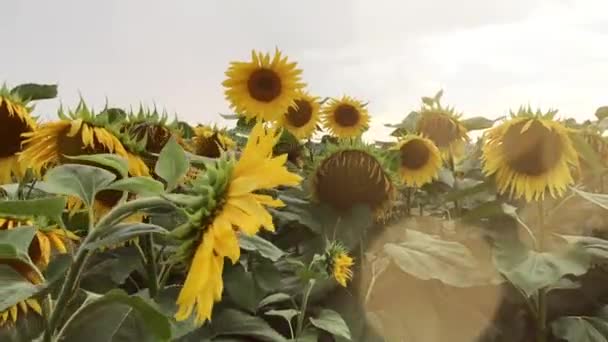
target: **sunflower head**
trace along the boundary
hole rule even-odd
[[[352,279],[353,275],[352,267],[354,266],[354,260],[348,253],[345,247],[341,244],[336,242],[330,244],[326,252],[325,257],[327,264],[327,273],[336,280],[341,286],[346,287],[348,281]]]
[[[0,328],[10,324],[15,324],[20,316],[26,316],[32,312],[42,317],[42,309],[37,299],[33,298],[29,298],[25,300],[7,308],[3,311],[0,311]],[[18,273],[32,284],[37,285],[41,284],[43,281],[38,275],[38,274],[30,265],[20,261],[14,260],[0,260],[0,264],[8,266]]]
[[[152,109],[140,107],[136,114],[132,111],[128,113],[128,119],[122,129],[127,134],[135,141],[143,142],[146,151],[151,153],[158,154],[169,140],[174,136],[182,144],[177,118],[173,122],[169,122],[167,112],[159,113],[156,108]]]
[[[518,198],[523,197],[528,201],[542,199],[547,191],[553,197],[561,196],[568,185],[573,182],[570,166],[578,167],[578,155],[569,136],[570,130],[554,119],[556,111],[551,111],[544,113],[538,111],[534,112],[528,107],[523,107],[516,113],[512,113],[511,118],[500,125],[491,129],[484,134],[486,140],[483,149],[484,172],[488,175],[494,175],[500,194],[509,191],[511,197]]]
[[[305,85],[301,80],[301,71],[295,62],[290,62],[286,59],[277,48],[273,57],[268,54],[252,51],[252,60],[247,62],[231,62],[226,74],[227,78],[223,83],[226,98],[229,102],[231,107],[239,114],[249,118],[259,118],[268,121],[274,121],[287,112],[289,107],[293,105],[298,93]]]
[[[197,155],[212,158],[217,158],[221,156],[222,152],[232,150],[236,147],[236,143],[231,139],[225,129],[220,129],[215,127],[200,125],[194,128],[194,137],[192,138],[191,147],[192,151]]]
[[[284,130],[279,140],[275,145],[273,149],[273,155],[279,155],[286,154],[288,161],[297,166],[301,168],[304,164],[303,156],[305,148],[303,144],[294,136],[288,131]]]
[[[19,163],[17,155],[22,149],[23,138],[21,134],[31,132],[36,129],[36,123],[34,118],[30,116],[31,108],[27,107],[27,103],[21,100],[18,96],[11,94],[7,87],[3,86],[0,90],[0,184],[10,183],[15,178],[18,180],[22,178],[27,168],[24,164]]]
[[[391,149],[398,153],[398,166],[403,183],[407,186],[414,187],[420,187],[428,183],[437,178],[438,172],[442,165],[442,158],[439,150],[431,140],[418,135],[409,134],[400,139],[396,146]]]
[[[322,119],[324,127],[333,135],[339,138],[357,137],[361,135],[364,131],[368,129],[370,119],[365,104],[354,98],[348,96],[344,96],[340,99],[330,99],[324,106],[322,113]]]
[[[430,139],[439,149],[445,157],[458,157],[463,154],[465,145],[469,140],[465,126],[460,121],[460,115],[455,112],[454,108],[448,107],[443,107],[440,102],[441,92],[434,99],[424,98],[423,105],[420,111],[416,126],[416,133]]]
[[[392,173],[385,165],[384,159],[374,151],[372,147],[360,143],[331,146],[319,160],[309,176],[309,181],[314,198],[319,202],[328,204],[338,211],[346,211],[358,204],[368,205],[379,218],[385,211],[395,193]]]
[[[44,170],[55,165],[72,162],[68,157],[72,156],[108,153],[114,153],[128,160],[127,152],[117,136],[118,132],[115,127],[108,125],[107,120],[104,116],[98,116],[81,101],[75,110],[64,111],[61,107],[58,113],[60,120],[43,124],[35,131],[22,134],[25,139],[23,152],[19,156],[19,161],[31,167],[36,175],[41,175]]]
[[[279,122],[280,124],[298,139],[305,139],[310,138],[316,129],[319,122],[319,118],[320,104],[317,97],[314,97],[305,92],[299,92],[293,103],[284,114],[280,117]]]

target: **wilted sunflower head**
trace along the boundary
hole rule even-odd
[[[348,96],[344,96],[340,99],[330,99],[324,106],[322,113],[322,120],[325,128],[333,135],[339,138],[358,137],[368,128],[370,119],[365,105],[360,101],[354,98]]]
[[[444,107],[440,104],[440,95],[431,101],[424,101],[416,126],[416,133],[430,139],[439,149],[442,153],[444,157],[460,157],[464,152],[465,143],[469,140],[465,126],[460,121],[460,115],[455,112],[454,108]]]
[[[229,137],[225,129],[218,129],[217,127],[213,127],[202,125],[200,125],[194,128],[194,136],[192,139],[192,151],[197,155],[212,158],[217,158],[221,156],[222,152],[234,149],[236,147],[236,143]]]
[[[128,119],[123,128],[123,132],[126,132],[134,141],[143,142],[146,151],[151,153],[158,154],[169,140],[174,136],[180,144],[182,142],[177,119],[169,123],[168,116],[166,112],[159,113],[155,107],[153,110],[140,106],[137,113],[131,111],[128,115]]]
[[[352,268],[354,264],[354,260],[348,253],[345,247],[339,243],[335,242],[330,244],[326,252],[325,257],[327,264],[327,271],[341,286],[346,287],[348,281],[352,279],[353,275]]]
[[[118,133],[105,123],[100,121],[93,111],[89,110],[85,103],[81,101],[75,110],[64,111],[61,107],[58,113],[60,120],[43,124],[35,131],[23,134],[24,139],[24,148],[19,157],[19,161],[30,167],[36,175],[41,175],[46,168],[65,163],[70,162],[69,156],[88,155],[106,153],[114,153],[128,160],[128,153],[117,137]]]
[[[301,80],[301,70],[297,68],[297,63],[288,61],[287,57],[283,57],[281,53],[277,48],[272,59],[270,55],[252,51],[252,60],[248,62],[231,62],[226,74],[227,78],[223,83],[226,98],[229,102],[231,107],[239,114],[249,118],[259,118],[268,121],[275,121],[286,112],[296,98],[298,92],[306,86]]]
[[[381,216],[393,197],[395,191],[391,175],[380,157],[376,155],[372,149],[361,144],[339,146],[327,151],[325,156],[321,158],[309,177],[312,194],[317,201],[328,204],[338,211],[346,211],[358,204],[366,205],[376,212],[376,216]]]
[[[23,176],[27,167],[25,164],[19,163],[17,154],[22,150],[23,133],[32,132],[36,127],[36,122],[30,115],[31,108],[28,108],[26,103],[11,93],[4,85],[0,90],[0,184],[11,183],[15,177],[18,181]]]
[[[516,198],[524,197],[528,201],[542,199],[547,191],[552,197],[558,197],[562,195],[568,185],[573,182],[570,166],[578,166],[578,155],[569,136],[569,129],[553,119],[557,111],[550,111],[544,114],[539,111],[534,112],[528,107],[521,107],[517,114],[513,113],[511,119],[491,129],[485,133],[485,144],[483,148],[484,172],[488,175],[494,175],[500,194],[508,190],[511,197]]]
[[[430,182],[437,177],[439,170],[442,165],[442,159],[439,150],[431,140],[417,135],[412,134],[402,138],[393,149],[398,151],[399,159],[398,157],[401,179],[405,185],[413,187],[420,187]]]
[[[314,97],[305,92],[299,92],[294,102],[280,118],[278,122],[294,136],[299,139],[303,139],[310,138],[316,129],[319,121],[320,104],[317,97]]]

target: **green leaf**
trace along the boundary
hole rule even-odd
[[[397,124],[385,124],[386,127],[395,128],[391,135],[396,137],[404,135],[408,133],[412,133],[416,131],[416,127],[418,120],[420,116],[420,113],[416,111],[412,111],[403,119],[401,123]]]
[[[233,309],[225,309],[217,314],[214,318],[212,324],[213,329],[218,335],[239,336],[246,336],[257,341],[272,342],[286,342],[286,339],[272,328],[268,323],[261,318]]]
[[[564,238],[567,242],[577,246],[583,250],[590,255],[593,259],[597,261],[601,260],[603,261],[608,260],[608,241],[600,238],[586,236],[564,235],[560,235],[560,237]]]
[[[470,250],[460,243],[452,241],[445,241],[433,236],[414,230],[407,230],[407,234],[401,242],[384,244],[384,251],[402,271],[422,280],[437,279],[448,285],[458,287],[467,287],[501,283],[499,275],[495,272],[490,264],[483,264],[480,260],[476,259]]]
[[[116,177],[114,174],[101,168],[86,165],[70,164],[65,164],[51,169],[46,175],[45,187],[54,193],[68,195],[73,195],[79,197],[89,208],[92,204],[96,193],[109,185]]]
[[[62,195],[57,197],[39,198],[24,200],[18,200],[0,201],[0,215],[17,218],[22,217],[26,217],[43,216],[54,219],[61,217],[66,204],[66,199]]]
[[[576,194],[585,199],[605,209],[608,209],[608,195],[606,194],[591,193],[583,191],[573,187],[569,188]]]
[[[237,264],[235,266],[227,268],[224,274],[224,285],[227,293],[232,301],[241,308],[249,312],[254,313],[260,300],[263,295],[256,286],[252,273],[246,271],[242,266]]]
[[[104,247],[114,246],[125,242],[135,238],[141,235],[153,233],[164,234],[168,234],[167,230],[159,226],[146,223],[122,223],[109,227],[101,228],[101,230],[96,233],[100,234],[93,241],[82,246],[81,248],[86,248],[92,250]]]
[[[430,97],[422,97],[422,102],[427,105],[430,106],[431,106],[435,103],[435,99]]]
[[[452,171],[446,168],[441,168],[439,171],[438,176],[438,180],[443,183],[449,186],[450,187],[454,187],[455,179]]]
[[[253,235],[239,234],[239,243],[241,248],[248,251],[254,251],[259,253],[260,255],[273,261],[279,260],[279,259],[286,254],[280,249],[270,242],[261,237],[257,235]]]
[[[190,139],[195,136],[195,133],[193,128],[186,122],[180,121],[177,123],[178,129],[182,132],[181,136],[185,139]]]
[[[299,311],[298,311],[294,309],[285,309],[283,310],[270,310],[264,313],[265,315],[281,317],[285,319],[290,325],[292,320],[292,319],[299,314]]]
[[[0,329],[0,341],[5,342],[14,342],[33,341],[40,342],[39,338],[45,326],[44,318],[30,310],[27,314],[20,314],[16,322],[3,325]]]
[[[282,285],[282,276],[280,271],[275,264],[271,261],[267,259],[260,259],[254,263],[254,266],[252,271],[255,275],[255,280],[260,289],[266,293],[276,291],[280,289]]]
[[[155,173],[167,182],[167,191],[170,191],[174,189],[182,178],[186,175],[189,165],[186,155],[182,147],[177,142],[173,136],[162,149],[155,167]]]
[[[519,241],[513,241],[501,240],[495,242],[494,253],[494,260],[498,269],[511,283],[515,285],[530,297],[539,289],[550,286],[556,283],[563,277],[567,275],[572,275],[577,276],[586,273],[591,264],[591,257],[581,249],[576,246],[567,246],[562,250],[551,252],[538,252],[530,250]]]
[[[571,141],[572,141],[575,149],[581,158],[582,157],[594,173],[599,174],[605,169],[603,163],[602,165],[601,157],[585,140],[580,134],[570,134]]]
[[[81,161],[91,163],[86,165],[100,167],[106,167],[113,170],[117,171],[121,176],[126,177],[128,174],[128,162],[126,159],[119,156],[115,154],[96,154],[92,155],[66,156],[69,159],[77,161]]]
[[[291,296],[285,293],[276,293],[268,296],[261,301],[260,301],[258,305],[258,309],[262,308],[266,306],[283,302],[287,301],[291,299]]]
[[[14,94],[25,100],[29,100],[32,101],[37,100],[52,99],[56,97],[58,92],[57,89],[57,85],[47,85],[30,83],[26,83],[17,86],[11,89],[11,94]]]
[[[551,327],[554,335],[569,342],[608,342],[608,322],[605,318],[595,317],[573,316],[567,316],[565,317],[561,317],[551,323]]]
[[[112,290],[100,298],[88,303],[73,316],[60,339],[65,342],[77,342],[81,341],[94,342],[123,341],[168,341],[171,337],[171,329],[168,319],[144,300],[135,296],[130,296],[121,290]]]
[[[17,259],[29,263],[30,261],[28,254],[30,244],[37,231],[35,227],[19,227],[19,229],[0,230],[0,259]]]
[[[149,177],[131,177],[122,179],[115,181],[105,188],[120,191],[124,191],[143,196],[154,196],[159,195],[164,192],[164,187],[162,183],[153,179]]]
[[[12,306],[15,305],[19,302],[29,298],[36,294],[41,289],[24,278],[16,271],[8,265],[0,264],[0,313]]]
[[[608,117],[608,106],[603,106],[601,107],[600,107],[596,110],[595,115],[599,120],[601,120],[607,117]]]
[[[316,318],[311,317],[310,322],[316,327],[320,329],[328,332],[336,336],[342,337],[351,340],[351,335],[350,330],[345,322],[341,316],[336,312],[332,310],[327,309],[323,309]]]
[[[485,129],[492,127],[496,121],[501,120],[505,117],[501,117],[493,120],[492,119],[488,119],[484,117],[471,117],[473,118],[466,119],[461,121],[461,122],[467,130],[467,131],[471,131]]]

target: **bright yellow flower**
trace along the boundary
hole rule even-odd
[[[353,258],[349,256],[346,252],[339,252],[332,256],[331,265],[331,272],[334,278],[341,286],[346,287],[348,281],[352,279],[353,273],[352,269],[351,269],[354,264]]]
[[[432,141],[426,138],[416,135],[408,135],[398,142],[396,148],[399,152],[401,180],[408,186],[415,187],[420,187],[428,183],[437,178],[438,172],[442,165],[442,160],[441,155],[438,149]]]
[[[285,165],[287,156],[283,155],[276,157],[272,157],[272,150],[280,135],[276,127],[265,128],[260,122],[252,130],[248,141],[239,160],[230,169],[226,184],[221,187],[218,197],[213,200],[212,214],[203,216],[198,222],[197,232],[200,231],[186,280],[177,300],[178,310],[175,317],[178,321],[188,319],[196,307],[196,322],[202,323],[210,319],[214,303],[221,300],[223,289],[222,273],[224,264],[224,258],[228,257],[232,263],[236,263],[241,255],[237,236],[238,232],[250,235],[256,234],[262,227],[270,231],[274,230],[272,217],[264,206],[277,207],[282,206],[284,202],[256,192],[280,186],[294,186],[300,183],[301,177],[288,171]],[[203,181],[206,173],[218,171],[209,169],[197,180]],[[203,200],[208,200],[208,196],[203,196]],[[209,189],[208,185],[203,188]]]
[[[30,117],[29,110],[23,103],[12,97],[5,89],[0,89],[0,184],[12,183],[13,179],[20,180],[23,176],[27,168],[27,164],[18,162],[18,154],[21,150],[23,139],[21,134],[33,131],[36,127],[36,122]]]
[[[340,138],[356,137],[361,135],[369,126],[370,118],[366,108],[359,100],[348,96],[344,96],[340,99],[331,99],[324,107],[322,111],[322,120],[325,128],[333,135]]]
[[[578,166],[578,156],[569,137],[569,130],[559,122],[553,120],[554,111],[545,116],[533,115],[529,111],[487,131],[485,135],[485,144],[483,148],[484,172],[488,175],[494,175],[500,193],[508,192],[512,198],[524,198],[528,201],[542,199],[547,191],[553,197],[562,196],[568,185],[573,182],[569,166]]]
[[[252,62],[232,62],[226,73],[227,78],[223,83],[226,99],[230,102],[230,106],[239,114],[249,118],[259,118],[269,121],[275,121],[292,105],[298,91],[304,88],[306,84],[301,81],[301,70],[297,68],[297,62],[288,62],[287,57],[282,57],[281,52],[277,49],[271,61],[270,54],[258,53],[252,50]]]
[[[310,138],[316,129],[319,122],[319,117],[320,105],[317,97],[314,97],[302,91],[296,98],[294,103],[280,118],[279,123],[298,139],[303,139]]]

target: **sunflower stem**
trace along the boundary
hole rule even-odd
[[[142,240],[142,248],[144,253],[145,261],[144,259],[147,275],[149,293],[151,298],[156,298],[159,290],[158,278],[158,269],[156,263],[156,259],[154,247],[153,234],[146,234]]]
[[[546,335],[547,325],[546,327],[547,319],[547,288],[542,288],[538,290],[537,298],[538,297],[537,303],[538,307],[537,312],[537,331],[536,342],[546,342],[547,334]],[[545,249],[545,245],[544,218],[544,211],[542,199],[538,201],[538,242],[537,246],[540,253]]]
[[[297,333],[296,342],[301,336],[303,332],[303,326],[309,298],[315,283],[315,279],[310,279],[307,285],[307,287],[304,293],[300,311],[298,318],[296,331]]]
[[[454,179],[454,181],[456,180],[455,163],[452,153],[450,153],[449,160],[448,162],[450,170]],[[456,198],[453,202],[454,206],[454,216],[459,216],[460,212],[460,207],[459,203],[457,199]]]

